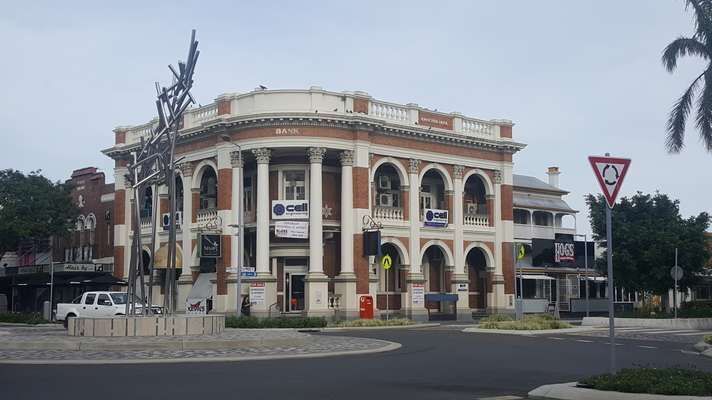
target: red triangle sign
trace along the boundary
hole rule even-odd
[[[589,161],[609,207],[613,208],[618,194],[622,185],[625,176],[632,160],[620,158],[589,156]]]

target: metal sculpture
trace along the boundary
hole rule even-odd
[[[185,62],[179,61],[177,71],[172,65],[168,66],[172,74],[172,84],[168,87],[162,87],[156,81],[158,124],[151,130],[149,138],[140,137],[139,151],[132,153],[133,159],[128,166],[127,181],[133,190],[134,207],[133,218],[135,229],[133,237],[128,280],[128,298],[125,316],[136,315],[134,299],[138,296],[140,302],[142,314],[146,315],[154,312],[152,308],[156,231],[157,225],[155,216],[158,209],[158,193],[152,193],[152,216],[150,245],[151,260],[148,266],[144,265],[142,254],[143,246],[141,238],[141,210],[139,206],[145,199],[146,188],[166,185],[168,189],[169,210],[167,263],[165,273],[163,310],[165,314],[171,315],[175,313],[177,296],[176,273],[176,167],[179,161],[175,157],[175,149],[178,133],[182,123],[182,116],[189,106],[196,103],[190,92],[193,84],[193,74],[199,54],[194,29],[191,35],[188,56]],[[146,293],[146,273],[149,273],[148,293]],[[184,234],[190,231],[184,228]],[[137,285],[140,290],[137,296]]]

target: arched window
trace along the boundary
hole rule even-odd
[[[141,218],[149,218],[152,216],[153,198],[153,192],[152,187],[148,186],[144,191],[144,194],[140,214]]]
[[[183,211],[184,194],[184,190],[182,180],[180,176],[176,175],[175,180],[176,210],[179,211]]]
[[[211,168],[206,168],[201,180],[200,189],[200,209],[213,209],[217,208],[217,177],[215,171]]]

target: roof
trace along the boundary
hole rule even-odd
[[[573,213],[577,213],[578,211],[571,208],[564,200],[556,198],[549,198],[537,197],[521,193],[513,193],[513,207],[520,207],[532,209],[540,209],[554,211],[561,211]]]
[[[521,175],[513,174],[513,186],[516,188],[524,188],[545,191],[560,193],[565,194],[569,193],[569,192],[549,184],[537,178],[532,176]]]

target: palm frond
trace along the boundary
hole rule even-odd
[[[673,107],[669,115],[667,126],[666,147],[669,153],[678,153],[684,146],[684,138],[686,121],[691,109],[692,101],[698,85],[704,74],[704,72],[694,80]]]
[[[705,71],[704,77],[705,82],[703,91],[698,99],[697,122],[697,127],[699,132],[700,138],[704,145],[707,151],[712,151],[712,68]]]
[[[696,55],[706,60],[710,60],[710,52],[706,46],[698,40],[693,38],[679,37],[669,44],[664,50],[662,56],[662,62],[668,72],[673,72],[676,67],[678,58],[679,58],[689,55]]]
[[[712,1],[708,0],[686,0],[686,9],[691,7],[694,11],[695,27],[695,37],[700,38],[703,42],[708,43],[712,37]]]

